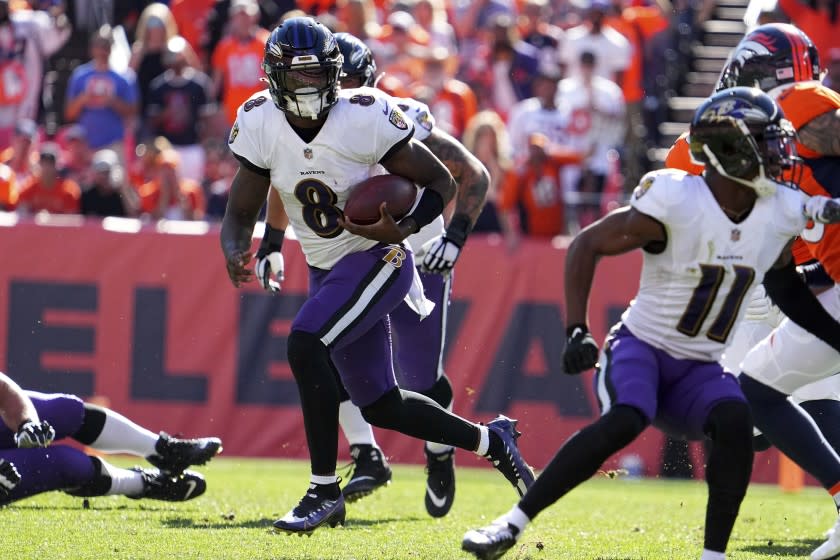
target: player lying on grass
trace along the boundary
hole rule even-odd
[[[454,213],[448,227],[444,228],[444,218],[440,216],[406,240],[414,252],[425,295],[435,306],[424,320],[405,301],[389,314],[392,331],[402,343],[398,345],[396,358],[400,369],[400,387],[425,395],[450,411],[453,405],[453,389],[443,367],[443,354],[453,269],[468,235],[484,204],[489,184],[489,174],[481,162],[458,141],[438,128],[427,106],[413,99],[394,97],[393,101],[414,121],[414,139],[423,142],[449,169],[457,184]],[[352,476],[341,489],[346,501],[351,502],[369,494],[390,481],[392,474],[384,455],[375,440],[372,429],[342,386],[339,422],[349,444],[354,466]],[[424,503],[429,516],[440,517],[447,515],[455,500],[454,446],[425,441],[427,483]],[[279,291],[283,273],[281,245],[273,240],[280,239],[287,222],[279,195],[275,189],[270,189],[265,234],[256,256],[255,273],[263,288],[273,293]],[[376,81],[376,65],[371,51],[361,40],[348,33],[336,33],[335,37],[344,59],[340,81],[342,89],[373,87]]]
[[[706,472],[708,495],[702,560],[722,560],[749,481],[753,461],[751,411],[734,375],[724,370],[719,360],[734,327],[745,314],[744,297],[763,280],[783,311],[793,306],[809,310],[806,324],[840,349],[840,328],[795,273],[789,247],[809,218],[822,223],[840,221],[840,202],[826,197],[808,197],[788,184],[781,184],[783,171],[795,164],[794,131],[776,103],[766,94],[754,88],[734,88],[717,93],[698,107],[690,127],[692,156],[707,164],[703,177],[668,169],[647,174],[633,193],[630,206],[614,211],[580,233],[569,247],[566,263],[565,298],[567,306],[568,340],[563,354],[566,373],[577,374],[598,365],[596,384],[602,417],[570,437],[516,507],[490,525],[466,533],[461,546],[481,559],[497,558],[510,548],[535,516],[593,475],[606,459],[633,441],[651,423],[675,437],[710,440]],[[637,296],[607,338],[599,360],[597,346],[587,327],[587,302],[598,258],[638,249],[644,250],[644,264]],[[833,332],[822,329],[825,322],[833,323]]]
[[[112,410],[83,402],[76,396],[64,394],[47,394],[23,390],[10,378],[0,371],[0,416],[4,424],[0,427],[0,505],[48,491],[61,490],[71,495],[84,497],[112,495],[173,501],[184,501],[205,493],[207,483],[199,473],[185,470],[188,466],[204,464],[222,449],[219,438],[180,439],[149,431]],[[138,468],[126,469],[113,466],[99,457],[89,455],[73,447],[52,443],[65,438],[70,438],[93,449],[107,453],[126,453],[145,458],[157,468]]]

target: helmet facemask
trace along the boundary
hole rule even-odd
[[[262,66],[269,83],[269,91],[276,106],[280,109],[302,118],[319,119],[337,100],[338,82],[342,61],[341,54],[327,60],[320,60],[317,56],[311,55],[294,56],[291,60],[267,56]]]
[[[734,138],[731,133],[724,133],[717,127],[713,130],[698,130],[691,139],[691,150],[699,160],[715,169],[717,173],[733,181],[754,189],[759,196],[771,196],[779,184],[796,188],[792,181],[798,175],[799,159],[796,155],[795,144],[796,135],[791,123],[785,119],[763,126],[761,130],[753,130],[741,119],[725,117],[729,124],[741,133]],[[694,140],[697,136],[705,140]]]

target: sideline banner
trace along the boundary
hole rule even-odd
[[[307,268],[296,242],[285,243],[286,275],[282,293],[271,297],[254,284],[237,291],[227,280],[215,225],[206,232],[163,233],[151,225],[130,233],[105,229],[98,220],[75,225],[51,226],[25,222],[0,229],[0,366],[25,388],[109,398],[111,407],[151,429],[192,436],[217,435],[223,438],[226,456],[307,457],[297,390],[286,360],[286,339],[291,321],[307,294]],[[565,247],[542,241],[525,241],[511,254],[497,236],[471,236],[455,273],[444,366],[455,387],[455,411],[468,419],[488,421],[500,412],[520,420],[520,444],[527,461],[542,469],[568,436],[598,415],[598,406],[591,385],[591,373],[573,377],[562,373],[562,352],[565,338],[563,286]],[[589,310],[592,330],[600,342],[636,291],[641,260],[637,253],[600,261]],[[663,439],[659,432],[651,429],[604,467],[612,470],[623,455],[638,454],[648,475],[659,473]],[[397,462],[423,462],[422,442],[380,429],[376,437],[388,456]],[[775,482],[775,452],[756,455],[755,478]],[[459,454],[458,464],[474,466],[484,463],[468,453]],[[702,474],[702,456],[694,445],[696,472]],[[346,443],[342,441],[341,457],[347,455]]]

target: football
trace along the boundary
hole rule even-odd
[[[355,223],[365,225],[376,223],[380,217],[379,207],[382,202],[387,203],[387,211],[397,220],[405,216],[414,204],[418,190],[412,181],[400,176],[391,174],[372,176],[360,182],[352,188],[343,210],[346,218]]]

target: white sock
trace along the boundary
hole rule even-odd
[[[141,472],[116,467],[100,459],[101,470],[103,474],[107,474],[111,480],[111,486],[106,495],[114,495],[137,496],[142,494],[144,490],[143,476]]]
[[[478,446],[475,452],[478,455],[483,457],[486,456],[489,450],[489,432],[487,427],[479,424],[478,428],[480,432],[480,438]]]
[[[723,552],[712,551],[707,549],[704,549],[701,556],[701,560],[725,560],[726,558],[725,553]]]
[[[426,444],[426,449],[431,453],[439,455],[451,451],[454,447],[450,445],[427,441]],[[451,413],[452,409],[452,404],[450,401],[450,405],[446,407]]]
[[[103,408],[106,418],[101,432],[95,441],[89,447],[108,453],[126,453],[144,457],[156,454],[155,446],[160,436],[142,427],[116,412]]]
[[[443,444],[434,442],[426,442],[426,449],[431,453],[438,455],[451,451],[454,447],[450,445]]]
[[[317,475],[311,474],[310,480],[312,484],[323,485],[333,484],[338,482],[338,477],[335,475]]]
[[[517,506],[515,506],[503,517],[506,522],[518,528],[520,533],[525,529],[530,520],[528,516]]]
[[[375,441],[372,427],[364,419],[360,409],[349,401],[340,402],[339,413],[339,423],[346,438],[351,445],[367,444],[379,448]]]

